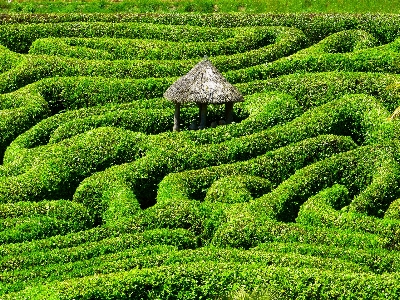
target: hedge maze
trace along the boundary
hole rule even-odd
[[[240,295],[276,299],[399,299],[400,293],[400,127],[397,109],[400,105],[400,17],[396,15],[226,15],[222,14],[144,15],[87,15],[0,15],[0,299],[238,299]],[[205,55],[243,93],[245,101],[235,105],[234,123],[201,130],[189,130],[190,123],[199,121],[197,105],[185,104],[181,110],[181,132],[172,132],[174,105],[161,96],[177,78],[190,70]],[[224,118],[223,106],[209,105],[208,123]]]

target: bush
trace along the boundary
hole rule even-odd
[[[232,36],[225,39],[212,42],[207,40],[183,43],[181,41],[175,42],[171,42],[163,40],[152,40],[151,36],[145,35],[139,39],[103,38],[96,37],[88,38],[43,38],[35,40],[32,44],[29,50],[29,54],[44,54],[51,55],[66,56],[83,59],[114,60],[120,59],[129,60],[136,59],[159,60],[177,60],[197,58],[204,56],[232,55],[238,53],[253,50],[276,41],[276,29],[269,27],[244,27],[233,30]],[[188,27],[189,32],[195,31],[199,27],[193,28]]]
[[[259,286],[265,286],[268,292],[273,290],[280,293],[273,295],[281,298],[312,297],[332,298],[341,297],[351,297],[364,298],[366,294],[378,298],[389,297],[398,298],[397,284],[398,274],[373,275],[368,273],[348,274],[348,272],[335,272],[308,268],[260,267],[255,264],[246,264],[203,262],[187,264],[184,269],[173,266],[162,267],[154,269],[134,270],[105,275],[99,275],[69,280],[50,285],[41,285],[13,294],[7,295],[5,299],[11,299],[29,297],[56,297],[62,299],[105,297],[111,296],[121,299],[127,299],[132,295],[142,298],[161,298],[170,297],[187,299],[212,298],[223,296],[243,285],[249,290]]]
[[[52,199],[69,198],[72,194],[82,179],[93,173],[103,170],[111,165],[129,161],[139,157],[141,150],[144,146],[142,142],[145,137],[141,134],[132,132],[127,134],[127,131],[104,127],[75,137],[70,140],[66,140],[58,144],[46,146],[52,150],[47,152],[43,151],[40,153],[41,159],[41,163],[37,163],[26,172],[18,176],[8,177],[4,180],[0,181],[0,202],[4,203],[15,202],[23,200],[28,201],[40,200],[44,198]]]
[[[384,216],[385,218],[399,220],[400,218],[400,212],[399,207],[400,201],[398,198],[391,203],[389,207],[386,211]]]
[[[171,245],[175,246],[179,249],[194,248],[197,244],[197,240],[193,233],[183,229],[169,230],[171,229],[157,229],[146,231],[142,233],[130,234],[123,234],[116,237],[105,238],[99,241],[83,243],[74,247],[55,249],[48,251],[39,249],[28,253],[23,253],[18,255],[4,256],[0,259],[0,270],[5,271],[11,269],[19,269],[43,265],[44,264],[63,263],[74,262],[87,259],[106,254],[118,252],[132,248],[137,248],[141,246],[158,245]]]
[[[86,276],[90,276],[94,273],[99,274],[105,274],[114,273],[115,270],[122,271],[132,270],[134,268],[150,268],[155,269],[160,266],[174,266],[205,262],[239,264],[253,264],[257,263],[261,268],[272,264],[277,267],[318,268],[323,270],[327,270],[341,272],[345,271],[355,273],[370,271],[367,267],[341,260],[336,260],[332,258],[319,258],[308,255],[304,255],[297,253],[274,253],[265,249],[244,251],[236,249],[225,249],[210,247],[192,250],[179,250],[173,246],[162,246],[160,245],[127,250],[116,253],[104,255],[87,260],[64,264],[56,264],[50,265],[40,268],[31,268],[10,272],[3,273],[3,282],[8,284],[3,287],[8,293],[17,291],[29,285],[36,285],[56,279],[60,280],[77,279]]]
[[[61,200],[56,201],[42,201],[37,203],[27,202],[21,202],[10,204],[6,204],[0,205],[0,239],[3,244],[21,242],[34,239],[38,239],[61,234],[66,234],[70,232],[77,232],[94,226],[94,221],[85,207],[77,203],[73,203],[69,201]]]
[[[237,203],[248,202],[254,198],[257,198],[271,190],[271,182],[263,178],[256,176],[246,175],[239,175],[237,176],[230,176],[224,177],[216,181],[210,186],[204,199],[205,201],[216,202],[233,203]]]
[[[128,184],[129,188],[133,188],[135,194],[140,195],[142,191],[146,190],[147,197],[143,199],[138,199],[142,206],[147,207],[154,204],[152,196],[156,190],[156,186],[163,176],[169,172],[222,164],[238,160],[245,160],[277,147],[309,137],[330,133],[352,135],[354,139],[362,142],[370,136],[374,138],[381,138],[388,134],[381,131],[380,120],[384,119],[382,108],[376,103],[374,99],[363,96],[347,97],[327,104],[305,114],[291,123],[245,137],[229,140],[219,145],[212,144],[199,147],[185,147],[176,140],[172,143],[167,142],[169,150],[164,149],[158,155],[156,151],[148,155],[146,159],[137,161],[131,166],[124,166],[119,171],[117,167],[108,173],[112,174],[113,182],[118,180],[123,185]],[[102,194],[110,186],[103,181],[110,181],[104,173],[92,178],[86,179],[74,195],[75,201],[84,203],[101,214],[108,205],[102,204],[100,209],[95,209],[102,202]],[[165,143],[157,138],[158,148]],[[167,188],[168,192],[164,194],[169,198],[172,190]],[[257,142],[261,139],[268,142],[261,144]],[[195,157],[201,153],[201,161]],[[359,123],[366,124],[359,128]],[[177,146],[176,150],[172,149],[173,145]],[[175,194],[180,189],[174,189]],[[162,201],[162,195],[157,200]],[[160,195],[163,187],[160,186]],[[207,156],[202,155],[207,152]],[[122,175],[123,173],[132,175]],[[265,211],[266,206],[261,211]]]
[[[323,245],[331,247],[346,248],[353,248],[366,250],[381,249],[396,249],[391,241],[384,237],[374,234],[343,229],[304,226],[300,224],[292,223],[286,223],[259,216],[254,212],[251,204],[245,206],[241,205],[230,206],[230,209],[225,211],[225,215],[221,215],[220,226],[216,230],[211,240],[211,244],[219,247],[233,247],[243,249],[248,249],[264,243],[278,242],[290,244],[291,243],[301,243],[317,245]]]
[[[322,227],[329,227],[334,226],[335,222],[340,215],[339,210],[350,203],[349,193],[346,187],[341,185],[335,185],[330,188],[325,189],[314,196],[309,198],[300,208],[296,221],[298,223],[311,226]]]
[[[233,37],[235,34],[231,30],[223,29],[200,27],[159,25],[122,22],[117,23],[99,22],[65,22],[61,23],[23,24],[8,25],[0,27],[0,43],[13,51],[23,53],[27,53],[30,47],[34,41],[41,38],[54,37],[79,37],[86,38],[95,37],[124,38],[141,38],[144,36],[148,39],[159,39],[169,41],[193,42],[196,41],[217,41],[226,38]]]
[[[362,15],[342,14],[317,14],[222,14],[177,14],[173,13],[169,14],[81,14],[72,13],[72,14],[55,14],[46,15],[26,14],[2,15],[0,22],[3,24],[31,24],[50,23],[55,24],[65,22],[107,22],[111,23],[126,22],[131,22],[176,25],[188,25],[204,27],[225,27],[232,28],[246,26],[288,26],[297,28],[303,31],[307,36],[311,43],[315,43],[330,35],[340,31],[346,30],[357,29],[366,31],[376,37],[380,43],[384,44],[392,41],[399,36],[398,18],[396,15],[382,14],[366,14]]]
[[[219,184],[229,181],[234,187],[235,183],[232,179],[233,175],[236,180],[244,179],[249,183],[244,183],[248,190],[254,190],[253,196],[261,195],[268,191],[268,181],[272,181],[272,186],[278,185],[281,181],[286,179],[297,170],[307,165],[341,151],[346,151],[354,147],[352,141],[347,138],[343,138],[335,136],[321,136],[317,138],[313,138],[266,153],[266,154],[250,160],[197,170],[168,174],[159,185],[158,189],[157,202],[160,203],[173,201],[174,198],[178,199],[187,198],[201,200],[205,197],[212,197],[213,191]],[[246,179],[257,179],[254,181]],[[257,188],[258,183],[261,187]],[[217,185],[212,188],[213,184]]]

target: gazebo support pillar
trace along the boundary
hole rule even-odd
[[[175,131],[179,132],[180,128],[179,130],[180,118],[180,103],[175,103],[175,107],[174,120],[174,124],[173,131]]]
[[[200,124],[199,129],[204,129],[206,126],[207,110],[207,103],[201,103],[199,104],[200,110]]]
[[[225,120],[226,124],[231,124],[233,120],[233,107],[234,103],[232,102],[228,102],[226,103],[225,104]]]

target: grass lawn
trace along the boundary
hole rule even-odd
[[[185,13],[186,12],[193,12],[210,13],[217,12],[230,13],[234,12],[257,13],[285,13],[304,12],[327,13],[400,13],[400,1],[383,0],[379,1],[368,0],[362,1],[326,0],[303,0],[299,1],[289,0],[243,0],[239,1],[225,0],[202,0],[198,1],[190,0],[76,0],[0,0],[0,8],[2,13],[69,13],[73,12],[78,13],[138,13],[154,12],[158,13],[173,12]]]

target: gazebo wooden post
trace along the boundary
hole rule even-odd
[[[233,107],[234,103],[232,102],[228,102],[226,103],[225,104],[225,120],[226,124],[231,124],[233,120]]]
[[[207,110],[207,103],[200,103],[200,124],[199,128],[202,129],[204,129],[206,126]]]
[[[175,131],[179,132],[180,128],[179,130],[180,118],[180,103],[175,103],[175,107],[174,120],[174,124],[173,131]]]

